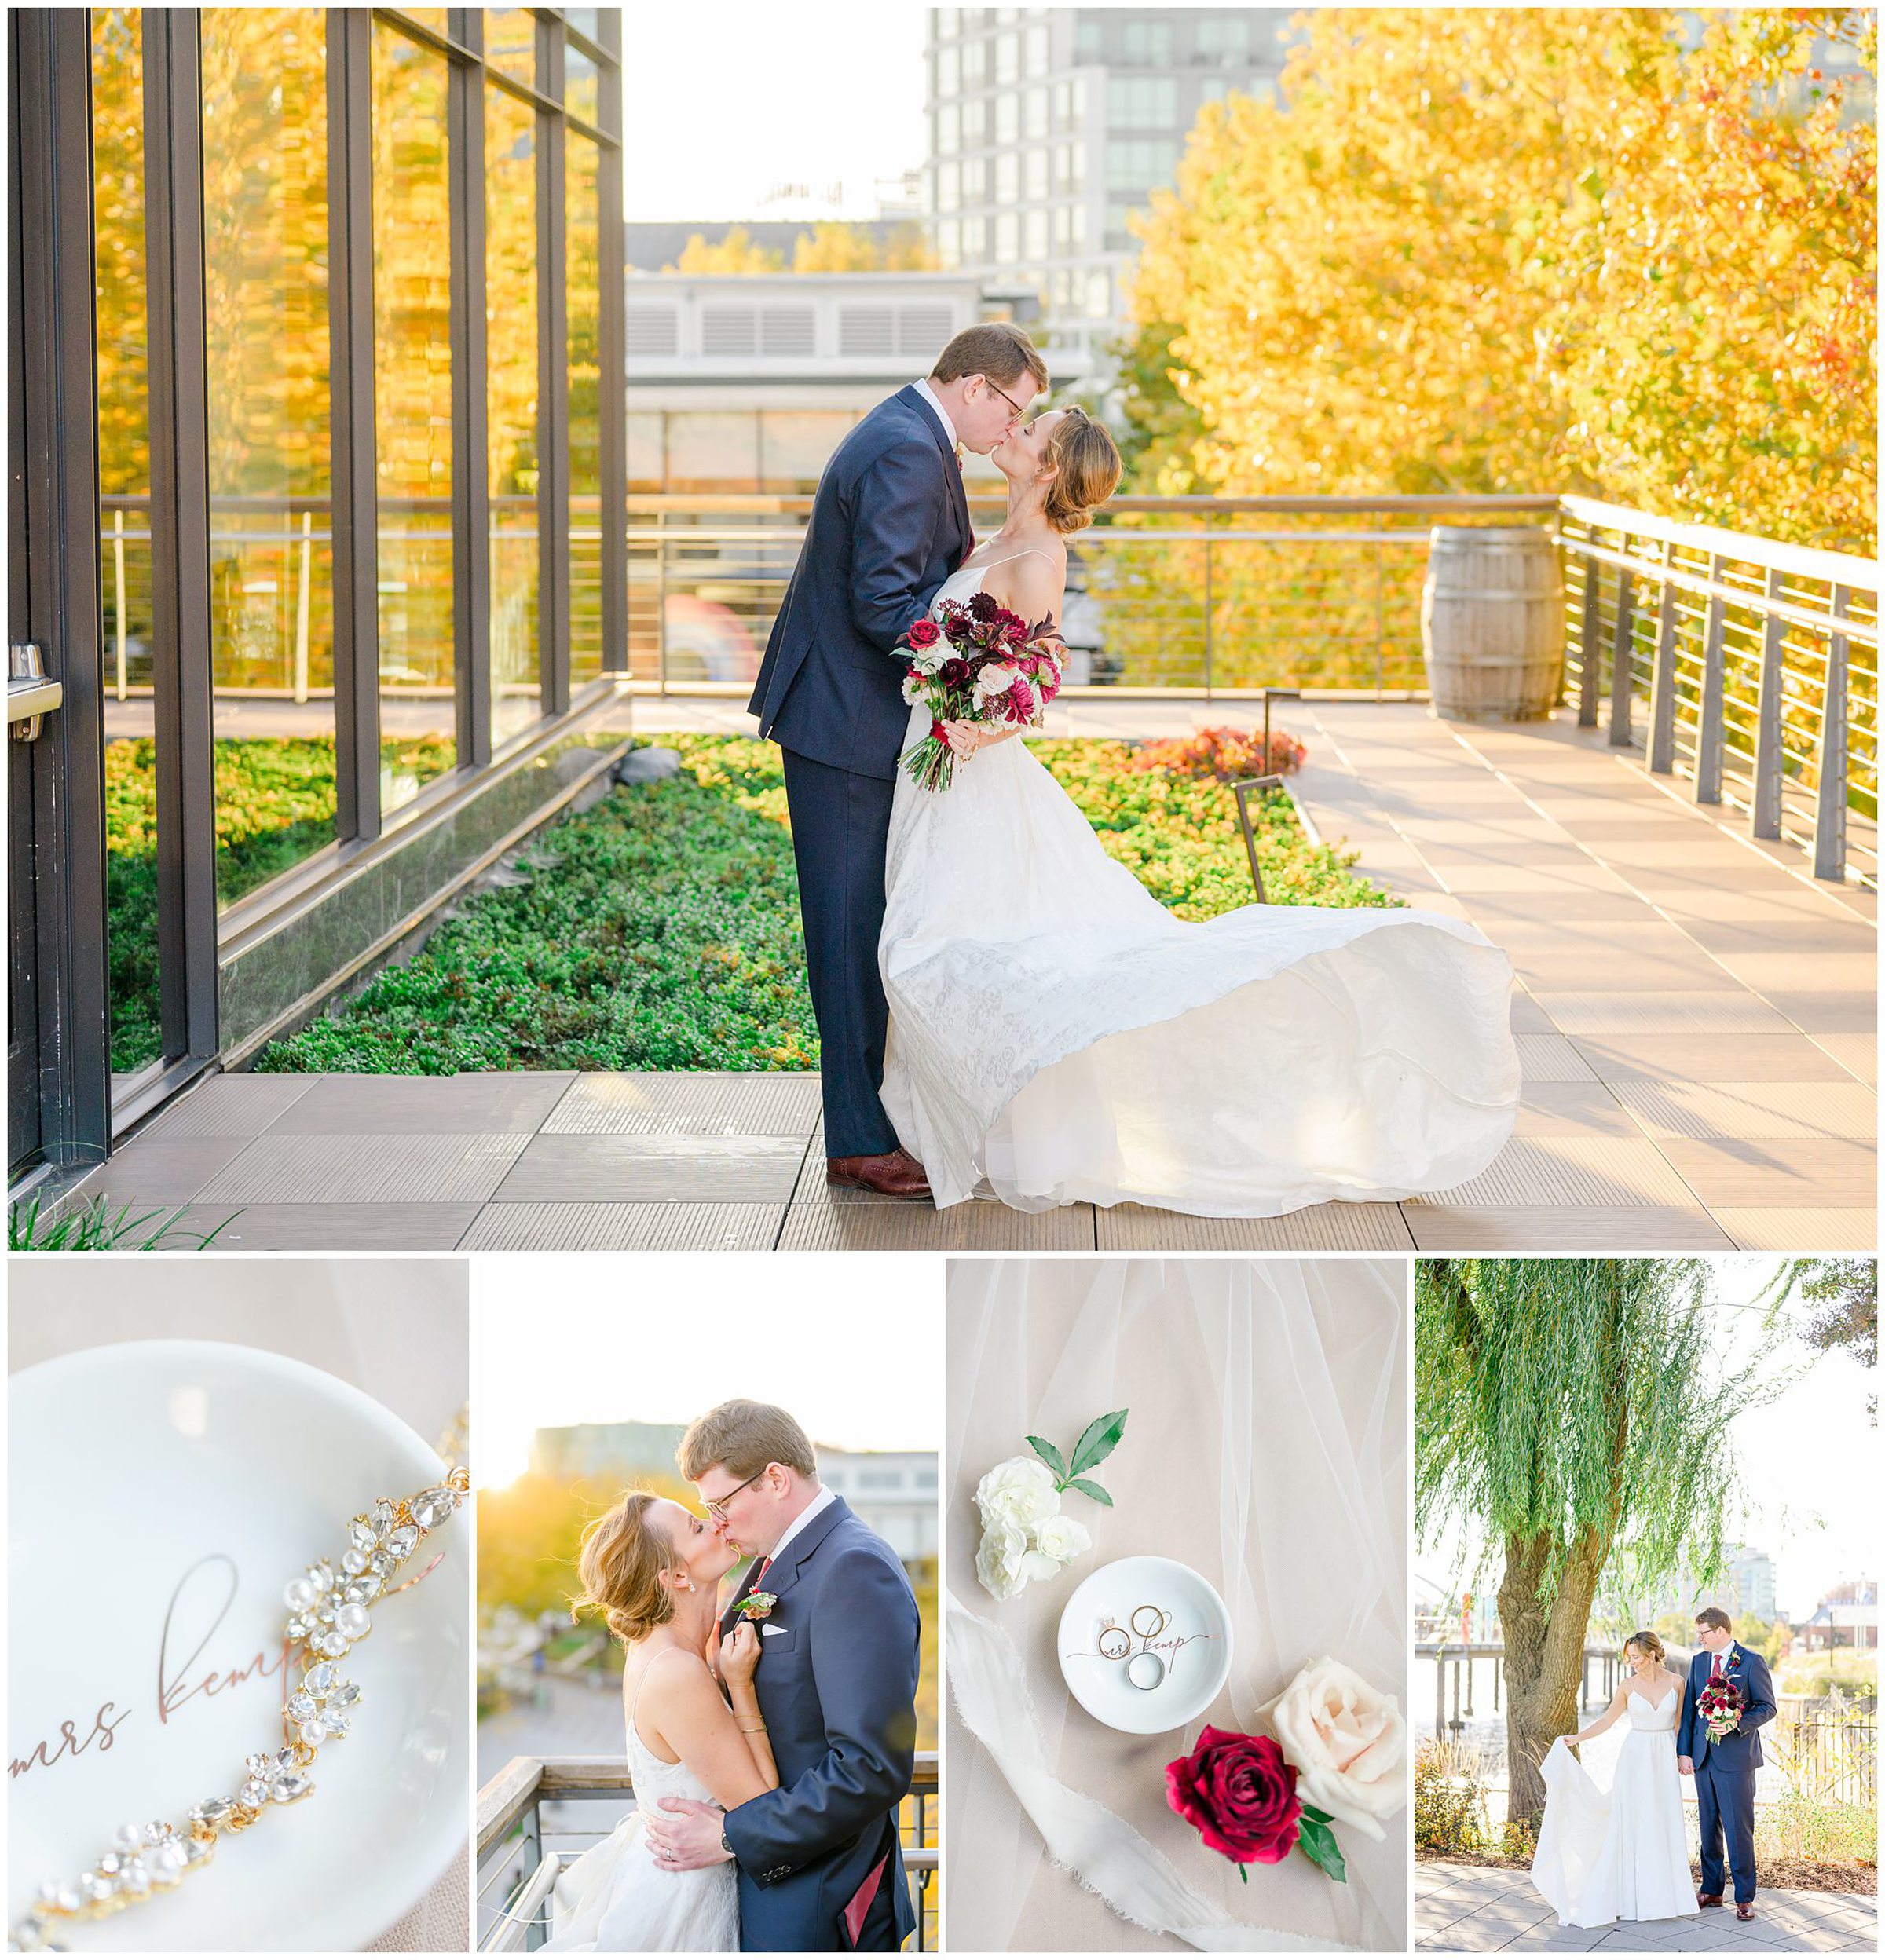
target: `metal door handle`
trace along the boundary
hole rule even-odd
[[[42,649],[31,642],[9,646],[8,686],[8,724],[13,740],[31,742],[41,734],[44,716],[57,710],[63,702],[62,682],[46,675]]]

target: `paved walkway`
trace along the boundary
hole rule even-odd
[[[1020,1215],[990,1201],[935,1210],[826,1190],[812,1076],[492,1074],[452,1078],[248,1075],[214,1078],[184,1098],[80,1187],[145,1204],[189,1205],[188,1230],[232,1220],[215,1242],[233,1249],[514,1247],[986,1249],[1873,1250],[1876,1242],[1875,942],[1871,894],[1815,883],[1795,852],[1756,846],[1562,715],[1551,723],[1476,729],[1438,722],[1417,704],[1291,703],[1276,718],[1310,747],[1298,790],[1325,835],[1359,847],[1362,869],[1416,902],[1470,919],[1510,953],[1521,983],[1514,1019],[1527,1077],[1518,1132],[1499,1160],[1471,1183],[1406,1205],[1323,1205],[1274,1220],[1205,1220],[1130,1206]],[[1051,733],[1147,734],[1257,719],[1249,703],[1081,701],[1057,710]],[[751,729],[732,703],[640,701],[638,728]]]
[[[1423,1861],[1416,1864],[1416,1946],[1422,1951],[1481,1953],[1497,1951],[1601,1951],[1657,1954],[1701,1950],[1755,1955],[1793,1951],[1877,1951],[1878,1917],[1875,1897],[1816,1892],[1763,1890],[1756,1894],[1756,1919],[1744,1924],[1729,1906],[1671,1920],[1622,1922],[1605,1929],[1561,1928],[1552,1910],[1536,1893],[1525,1870]]]

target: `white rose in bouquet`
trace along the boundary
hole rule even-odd
[[[977,1577],[986,1589],[999,1601],[1015,1598],[1030,1578],[1051,1577],[1059,1568],[1054,1560],[1034,1549],[1029,1529],[994,1520],[986,1523],[975,1561]]]
[[[1043,1462],[1030,1456],[1016,1456],[994,1466],[980,1480],[975,1497],[985,1527],[998,1522],[1027,1529],[1041,1519],[1058,1512],[1060,1501],[1053,1474]]]
[[[1274,1727],[1283,1756],[1298,1771],[1299,1794],[1305,1801],[1378,1841],[1385,1836],[1378,1820],[1394,1816],[1407,1801],[1405,1722],[1395,1696],[1382,1694],[1346,1665],[1326,1658],[1305,1666],[1279,1697],[1262,1710]]]
[[[975,693],[983,699],[991,699],[1008,692],[1019,677],[1019,669],[1001,662],[996,662],[982,669],[975,678]]]
[[[1031,1529],[1031,1545],[1035,1550],[1055,1563],[1056,1567],[1065,1565],[1092,1549],[1092,1539],[1085,1527],[1075,1519],[1062,1513],[1041,1519]]]

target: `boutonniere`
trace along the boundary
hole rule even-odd
[[[777,1603],[777,1596],[767,1592],[756,1592],[751,1594],[740,1603],[739,1611],[741,1617],[749,1621],[759,1622],[769,1618]]]

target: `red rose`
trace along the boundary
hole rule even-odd
[[[941,630],[934,620],[924,617],[915,622],[908,630],[906,638],[908,644],[913,649],[923,649],[935,644],[941,637]]]
[[[1168,1804],[1176,1812],[1198,1829],[1206,1846],[1237,1863],[1281,1863],[1297,1844],[1302,1804],[1295,1794],[1296,1770],[1284,1761],[1279,1744],[1271,1738],[1224,1732],[1207,1725],[1191,1755],[1167,1764]]]

